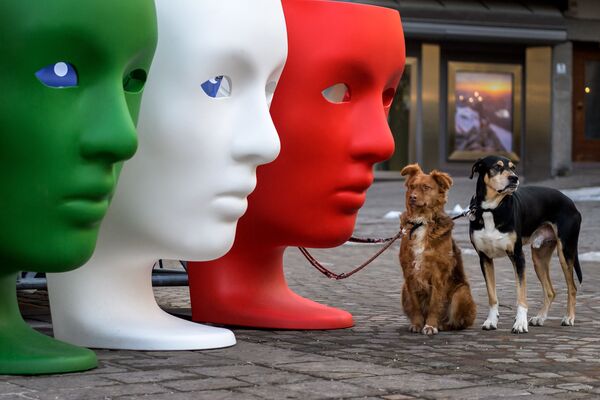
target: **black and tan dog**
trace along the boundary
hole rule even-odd
[[[472,168],[471,178],[478,173],[476,192],[471,201],[470,239],[478,253],[481,267],[486,283],[490,308],[488,316],[482,327],[486,330],[496,329],[498,321],[498,302],[496,294],[493,258],[508,256],[513,263],[517,284],[517,315],[512,329],[512,333],[524,333],[528,331],[525,262],[523,247],[526,243],[531,243],[533,263],[544,292],[543,306],[537,315],[529,320],[529,325],[540,326],[544,323],[555,294],[549,275],[549,264],[551,256],[556,248],[561,266],[566,280],[568,292],[567,312],[561,324],[567,326],[574,325],[577,288],[574,281],[573,270],[581,283],[582,277],[577,248],[581,221],[581,217],[572,200],[557,190],[543,187],[523,187],[518,190],[519,180],[514,164],[507,158],[495,156],[490,156],[477,160]]]

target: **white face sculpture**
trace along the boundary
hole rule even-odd
[[[280,1],[274,0],[242,1],[203,0],[156,0],[160,40],[145,88],[138,122],[139,146],[137,153],[124,167],[106,224],[115,242],[123,241],[129,247],[133,240],[158,257],[191,260],[209,260],[225,254],[233,243],[236,224],[247,208],[246,196],[256,187],[256,166],[272,161],[279,152],[279,140],[269,113],[271,98],[286,59],[287,49],[285,22]]]
[[[223,347],[235,344],[234,334],[226,329],[193,323],[165,313],[156,302],[152,288],[151,271],[156,259],[209,260],[225,254],[233,243],[237,220],[246,210],[246,197],[256,186],[255,170],[258,165],[274,160],[279,150],[279,140],[269,113],[271,97],[287,56],[287,41],[285,21],[280,0],[156,0],[159,37],[158,46],[143,93],[138,124],[139,147],[134,157],[124,165],[114,198],[101,228],[96,250],[87,265],[69,273],[47,275],[55,338],[91,347],[148,350],[186,350]]]

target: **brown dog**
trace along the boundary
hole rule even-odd
[[[425,175],[417,163],[405,167],[400,173],[406,177],[406,211],[400,217],[401,227],[405,232],[402,237],[400,253],[400,262],[405,280],[402,292],[402,306],[410,321],[410,331],[430,335],[437,334],[439,330],[457,330],[467,328],[473,324],[476,314],[476,306],[471,296],[470,287],[464,272],[460,250],[452,238],[453,220],[443,211],[447,200],[447,192],[452,184],[452,180],[448,174],[435,170]]]

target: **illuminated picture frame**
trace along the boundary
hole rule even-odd
[[[522,70],[521,65],[457,62],[448,62],[448,111],[447,115],[448,159],[454,161],[471,161],[490,154],[502,155],[519,162],[521,134]]]

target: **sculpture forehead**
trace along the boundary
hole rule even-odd
[[[304,58],[316,61],[321,60],[325,63],[340,61],[368,73],[373,73],[388,80],[390,75],[400,75],[404,67],[405,59],[404,39],[399,14],[394,10],[368,5],[329,1],[308,1],[286,0],[283,3],[288,25],[290,58],[299,54],[300,58],[295,58],[295,62],[302,63]],[[383,36],[387,40],[380,40]]]
[[[67,54],[71,50],[93,45],[108,54],[116,55],[121,54],[131,57],[133,51],[139,52],[140,48],[149,47],[152,52],[156,39],[156,18],[153,0],[104,0],[100,1],[88,0],[74,2],[70,0],[59,0],[36,2],[34,8],[30,2],[15,0],[2,0],[0,7],[0,32],[5,40],[0,41],[0,48],[4,51],[16,50],[14,52],[29,54],[34,47],[39,52],[61,50]]]
[[[271,70],[274,64],[283,64],[286,56],[287,42],[285,21],[280,0],[261,0],[258,8],[254,2],[231,2],[216,0],[183,0],[179,1],[167,0],[156,0],[160,34],[157,54],[168,54],[182,57],[177,68],[183,69],[190,68],[195,74],[199,71],[218,75],[229,73],[222,68],[244,64],[251,69],[255,69],[257,65],[267,65]]]

